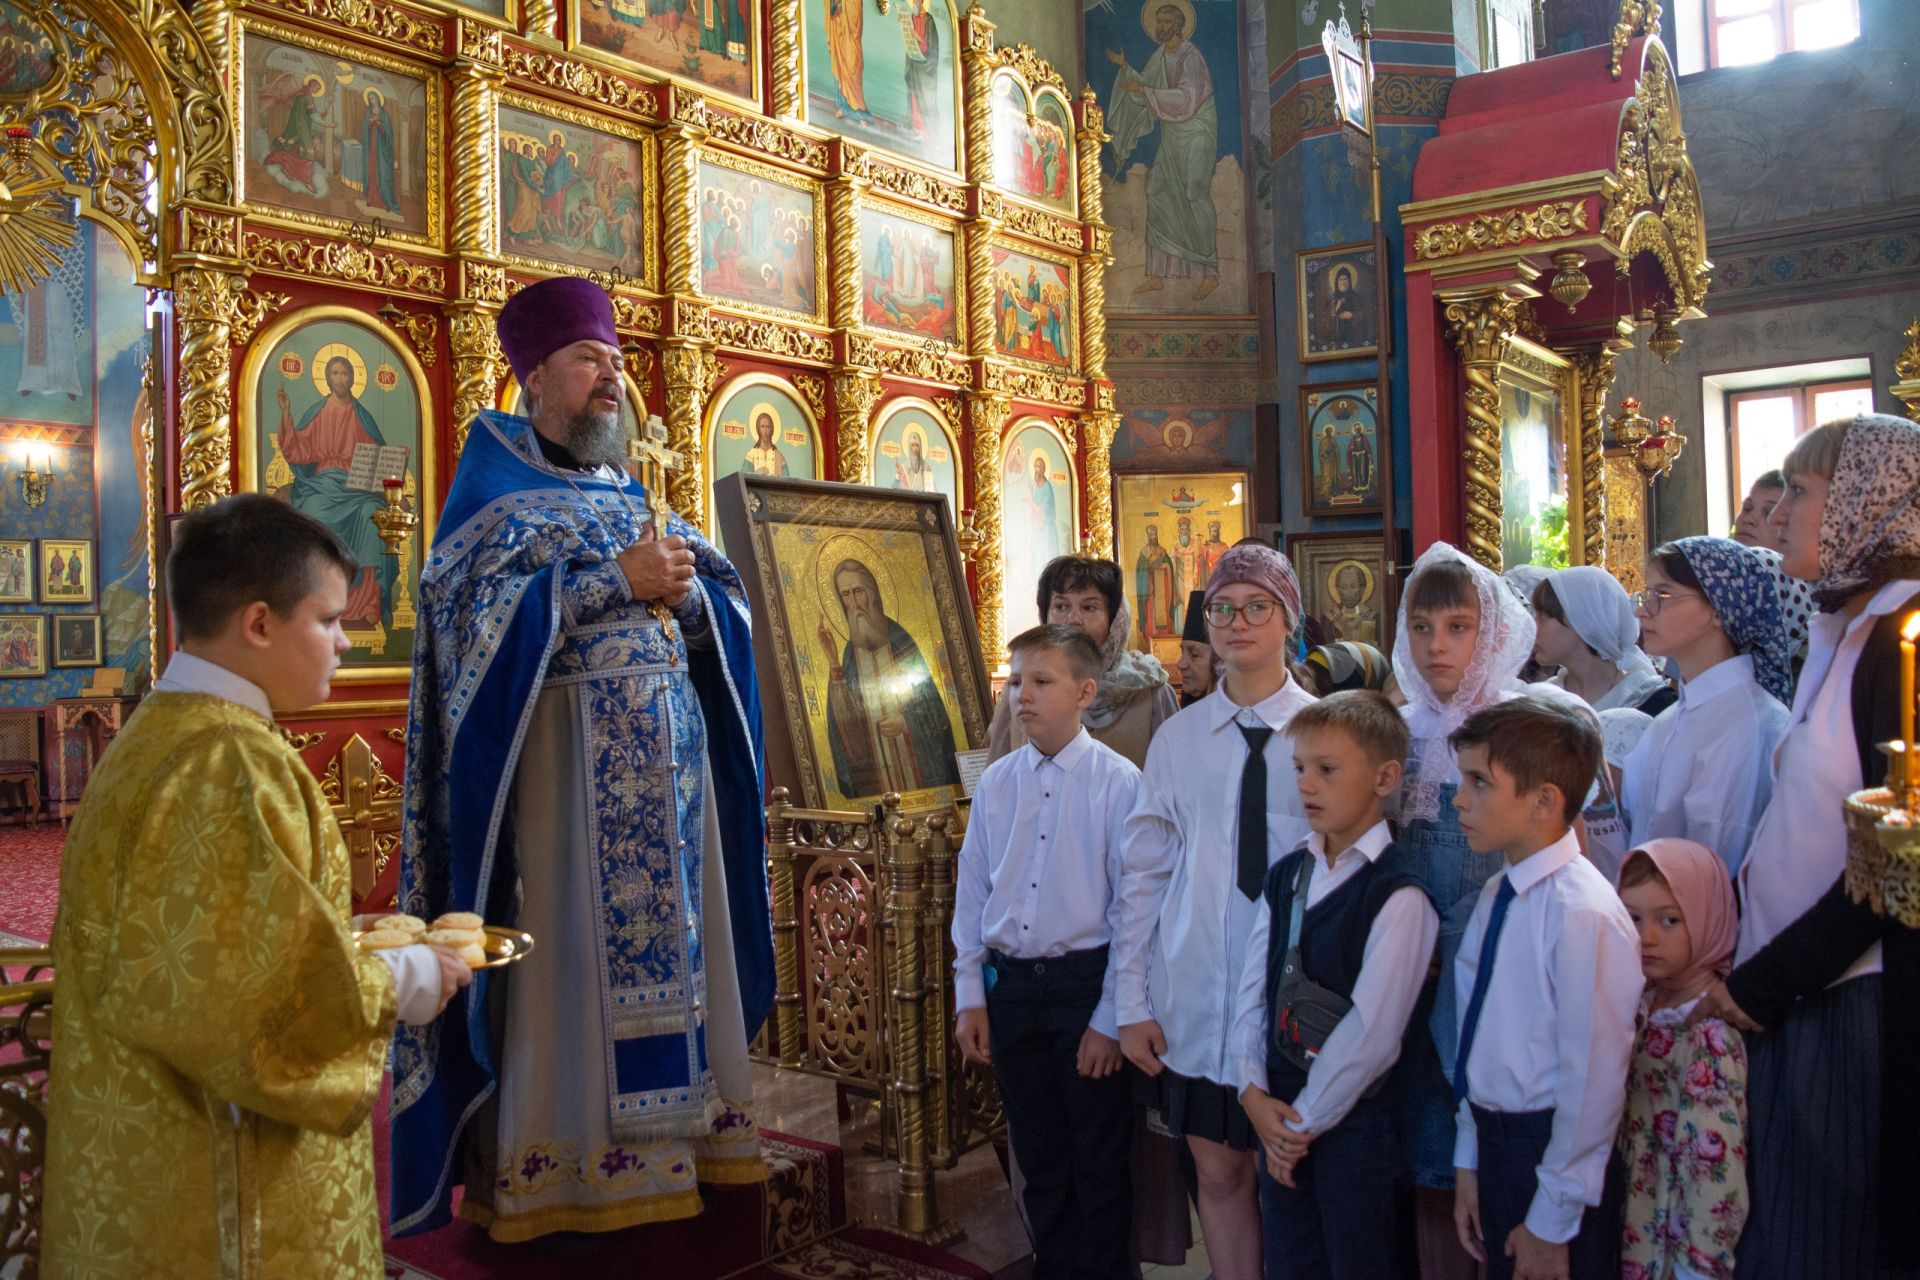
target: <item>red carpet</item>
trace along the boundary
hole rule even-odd
[[[0,827],[0,931],[20,940],[9,945],[43,943],[50,939],[57,901],[60,854],[66,830],[59,822],[44,821],[37,825]]]

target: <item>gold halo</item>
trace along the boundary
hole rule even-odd
[[[358,352],[344,342],[334,342],[321,347],[314,355],[310,363],[312,379],[317,389],[324,398],[332,394],[326,378],[326,369],[333,357],[340,356],[347,358],[354,369],[354,380],[351,393],[355,399],[360,398],[366,388],[368,377],[365,361]]]
[[[1352,565],[1360,570],[1365,580],[1365,590],[1362,601],[1373,598],[1376,587],[1376,580],[1373,571],[1363,562],[1357,559],[1346,559],[1335,562],[1329,569],[1325,580],[1328,594],[1327,599],[1335,604],[1339,603],[1339,595],[1335,586],[1339,572],[1347,566]]]
[[[1171,6],[1180,11],[1183,18],[1181,39],[1190,40],[1196,26],[1196,16],[1191,0],[1145,0],[1141,10],[1141,24],[1146,35],[1157,43],[1158,39],[1152,25],[1152,18],[1160,8]]]
[[[763,412],[771,417],[775,428],[773,440],[773,444],[777,446],[781,443],[780,437],[783,424],[783,418],[777,406],[772,401],[763,401],[755,405],[747,414],[745,422],[748,434],[749,448],[757,447],[757,420]]]
[[[901,444],[903,448],[917,439],[921,443],[923,456],[926,450],[926,434],[924,429],[917,425],[910,425],[902,431]]]
[[[890,603],[897,607],[900,597],[891,573],[877,549],[863,538],[849,533],[839,533],[827,538],[815,553],[813,573],[822,607],[822,618],[843,646],[848,639],[844,612],[836,618],[828,604],[838,604],[838,594],[833,578],[834,567],[847,558],[858,559],[873,573],[881,589],[883,609]]]
[[[386,103],[386,94],[376,86],[370,86],[363,91],[363,103],[371,109],[373,97],[379,96],[383,107]]]

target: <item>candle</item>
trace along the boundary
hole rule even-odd
[[[1902,764],[1903,805],[1920,781],[1920,772],[1915,769],[1916,746],[1914,738],[1915,726],[1915,686],[1916,640],[1920,640],[1920,610],[1909,616],[1902,628],[1901,637],[1900,724],[1903,745]]]

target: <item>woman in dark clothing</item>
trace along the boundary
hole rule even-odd
[[[1879,915],[1849,893],[1843,803],[1848,792],[1880,782],[1887,769],[1874,744],[1899,734],[1898,626],[1920,603],[1920,427],[1905,419],[1866,415],[1820,427],[1800,441],[1786,460],[1787,492],[1770,517],[1784,544],[1785,572],[1813,583],[1819,610],[1789,725],[1776,753],[1776,787],[1739,874],[1743,912],[1737,967],[1702,999],[1694,1018],[1718,1016],[1750,1033],[1749,1164],[1751,1215],[1738,1255],[1739,1280],[1920,1277],[1920,1095],[1911,1086],[1920,1071],[1920,919]]]

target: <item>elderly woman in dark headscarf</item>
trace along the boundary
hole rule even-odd
[[[1880,781],[1887,767],[1875,744],[1901,735],[1900,631],[1920,604],[1920,425],[1885,415],[1864,415],[1823,425],[1800,439],[1783,464],[1787,489],[1770,516],[1788,574],[1811,583],[1820,614],[1812,620],[1807,659],[1774,760],[1777,783],[1737,877],[1743,910],[1735,969],[1703,996],[1694,1018],[1719,1017],[1749,1033],[1749,1177],[1751,1213],[1737,1253],[1739,1280],[1819,1276],[1826,1280],[1920,1275],[1920,1092],[1912,1087],[1920,1062],[1920,888],[1910,860],[1850,856],[1843,804],[1849,793]]]
[[[1042,570],[1037,591],[1039,622],[1078,626],[1098,645],[1103,664],[1096,701],[1082,713],[1082,722],[1094,738],[1139,766],[1144,763],[1148,743],[1157,728],[1180,708],[1168,677],[1156,657],[1127,648],[1133,621],[1122,594],[1120,569],[1113,561],[1075,554],[1055,558]],[[1004,690],[996,705],[989,732],[989,762],[1018,749],[1025,741]]]

